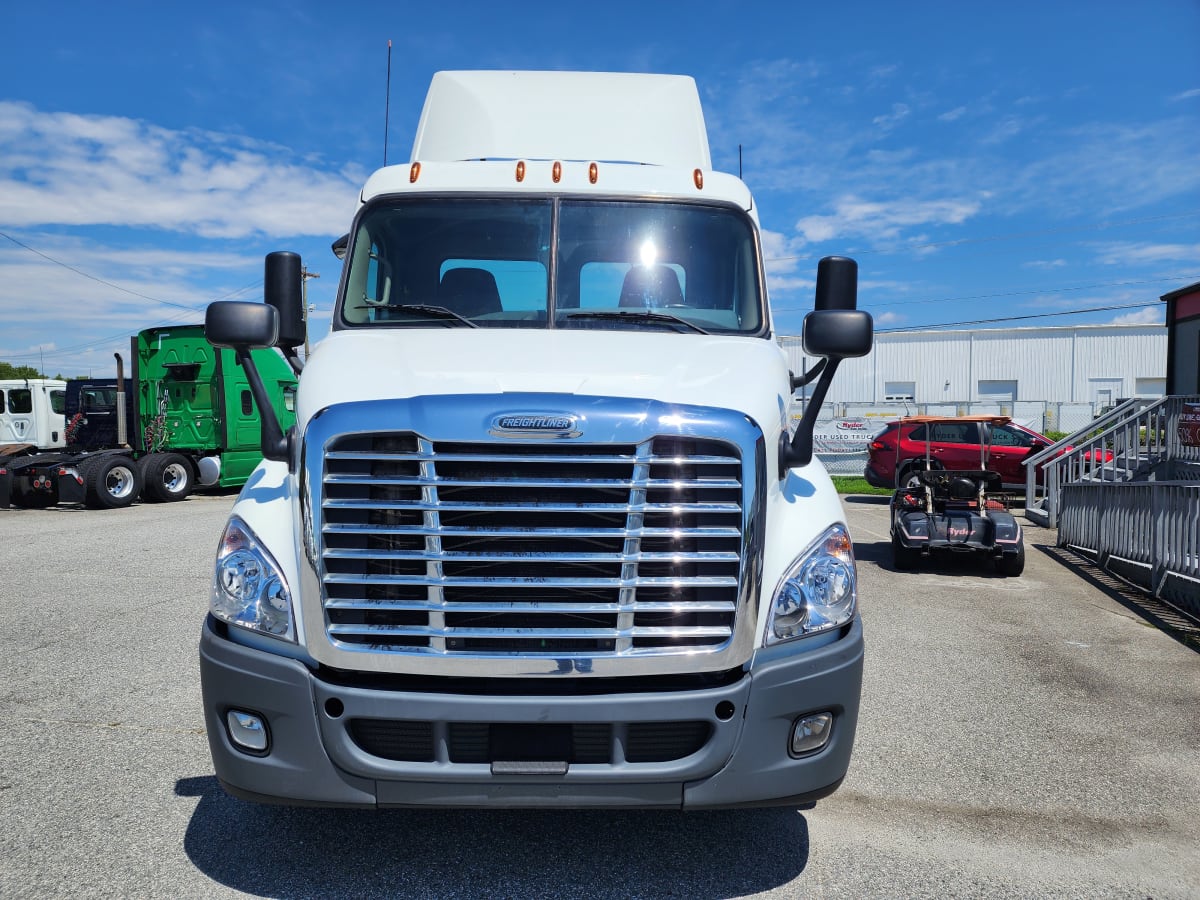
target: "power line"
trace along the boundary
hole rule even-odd
[[[1200,210],[1195,210],[1190,212],[1076,226],[1065,227],[932,242],[905,244],[873,249],[863,248],[852,248],[844,251],[846,255],[855,255],[886,254],[954,246],[1015,240],[1084,231],[1102,230],[1113,228],[1193,217],[1200,215]],[[768,258],[764,262],[798,261],[819,259],[820,255],[792,255]]]
[[[101,278],[53,257],[24,243],[16,238],[0,230],[0,235],[20,247],[50,262],[83,277],[127,294],[185,311],[187,316],[177,314],[169,319],[166,324],[174,324],[185,318],[200,315],[203,311],[196,307],[165,300],[141,293]],[[50,358],[98,346],[103,346],[128,335],[124,332],[69,347],[55,348]],[[261,285],[261,278],[256,280],[216,298],[216,300],[229,299]],[[19,354],[5,353],[7,359],[22,359],[41,358],[44,354],[40,347],[38,352]]]
[[[165,305],[188,310],[194,313],[199,311],[192,307],[143,294],[133,290],[98,277],[46,254],[26,244],[6,233],[0,231],[0,235],[20,247],[56,265],[60,266],[85,278],[131,295]]]
[[[910,332],[964,326],[991,324],[1032,319],[1060,317],[1098,312],[1155,307],[1161,305],[1157,302],[1105,306],[1079,309],[1067,311],[1044,313],[936,324],[891,328],[875,329],[875,334]]]
[[[873,303],[871,307],[882,307],[977,300],[1027,295],[1044,295],[1122,286],[1131,286],[1160,283],[1171,281],[1184,281],[1200,277],[1195,275],[1175,275],[1154,279],[1102,283],[1046,289],[1034,289],[936,299],[914,300]]]
[[[1085,290],[1092,290],[1102,288],[1151,284],[1198,279],[1200,275],[1168,275],[1161,278],[1130,281],[1111,282],[1043,289],[1033,289],[933,299],[904,300],[873,302],[862,307],[868,309],[887,307],[952,302],[960,302],[1016,296],[1029,296],[1050,295]],[[777,306],[771,304],[775,313],[808,311],[811,307],[803,306]]]

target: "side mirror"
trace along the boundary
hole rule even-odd
[[[806,315],[803,323],[802,342],[805,353],[811,356],[841,358],[861,357],[870,352],[873,340],[873,320],[869,313],[853,309],[826,309],[815,309]]]
[[[274,347],[278,343],[279,327],[279,314],[274,306],[244,301],[221,301],[209,304],[205,319],[205,337],[216,347],[232,348],[245,373],[249,387],[260,414],[260,436],[262,453],[265,459],[285,461],[290,458],[288,437],[283,433],[277,416],[250,350]]]
[[[291,349],[304,344],[306,330],[304,310],[301,257],[296,253],[281,251],[268,254],[265,259],[264,284],[264,297],[266,304],[277,309],[279,316],[278,334],[275,345],[285,349]]]
[[[273,306],[245,301],[220,301],[209,304],[206,312],[204,329],[207,340],[214,346],[248,350],[275,346],[278,338],[279,324],[278,312]]]
[[[348,250],[349,234],[348,232],[334,241],[331,246],[331,250],[338,260],[344,260]]]
[[[868,313],[857,310],[857,262],[846,257],[825,257],[818,264],[814,310],[805,317],[802,342],[806,354],[823,358],[809,375],[800,379],[792,378],[792,388],[808,383],[820,373],[814,391],[794,434],[789,441],[786,429],[780,435],[779,458],[779,479],[785,478],[790,468],[809,464],[813,454],[813,435],[817,416],[841,359],[864,356],[871,351],[873,337],[873,321]]]

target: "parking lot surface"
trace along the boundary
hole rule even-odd
[[[196,646],[205,609],[211,560],[232,496],[196,496],[184,502],[105,513],[75,508],[0,511],[4,582],[0,603],[0,889],[1,897],[725,897],[1200,897],[1200,653],[1185,641],[1155,628],[1115,592],[1053,549],[1053,532],[1027,527],[1028,564],[1023,577],[1008,580],[963,562],[898,574],[890,569],[886,497],[844,497],[859,560],[861,603],[868,644],[862,713],[852,770],[840,791],[813,808],[687,813],[588,811],[354,811],[260,807],[226,797],[212,776],[200,704]]]

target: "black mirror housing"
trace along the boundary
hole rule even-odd
[[[815,293],[814,309],[818,311],[831,310],[855,310],[857,305],[857,291],[858,269],[857,262],[851,258],[831,256],[822,258],[818,264]]]
[[[842,359],[860,357],[870,353],[873,341],[873,320],[869,313],[853,309],[825,309],[815,309],[806,315],[803,323],[802,342],[805,353],[811,356]]]
[[[277,309],[279,316],[278,332],[275,346],[290,350],[303,344],[306,336],[306,320],[304,308],[302,263],[299,254],[286,251],[269,253],[265,259],[264,284],[264,299],[266,304]]]
[[[205,318],[205,336],[213,346],[248,350],[275,346],[278,338],[279,324],[278,312],[273,306],[247,301],[220,301],[209,304]]]

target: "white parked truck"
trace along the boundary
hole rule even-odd
[[[838,495],[811,448],[814,417],[840,359],[870,352],[872,319],[856,308],[855,262],[829,257],[818,266],[815,309],[804,320],[804,349],[825,361],[803,379],[793,377],[773,333],[755,204],[740,179],[713,171],[696,84],[681,76],[555,72],[440,72],[432,79],[410,161],[370,176],[348,236],[334,245],[345,257],[332,328],[302,366],[294,427],[284,433],[261,398],[264,462],[247,482],[221,538],[200,649],[203,701],[215,772],[228,793],[255,801],[345,806],[600,807],[706,808],[808,803],[835,791],[848,771],[859,706],[864,651],[854,556]],[[213,343],[234,348],[256,384],[250,349],[275,345],[292,359],[304,339],[300,259],[287,253],[267,256],[266,303],[224,302],[209,306],[205,331]],[[787,411],[797,385],[815,379],[815,395],[792,436]]]

